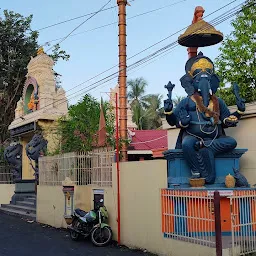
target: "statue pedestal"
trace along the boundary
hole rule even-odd
[[[192,239],[205,239],[203,243],[205,243],[215,237],[215,225],[214,202],[214,191],[218,191],[220,194],[220,210],[221,220],[220,218],[222,236],[227,236],[224,240],[226,245],[232,245],[232,231],[238,242],[240,238],[241,240],[250,241],[247,237],[255,237],[256,233],[255,216],[256,203],[254,199],[256,195],[256,190],[254,189],[243,188],[227,189],[221,188],[223,189],[162,189],[161,195],[162,197],[162,231],[165,238],[176,238],[180,237],[184,238],[184,241],[193,242],[195,241]]]
[[[168,189],[162,189],[162,213],[164,226],[163,227],[164,237],[169,238],[180,236],[185,237],[189,240],[190,238],[206,236],[211,237],[215,237],[214,218],[214,191],[220,192],[220,202],[221,228],[222,236],[227,236],[226,240],[231,244],[232,231],[235,225],[236,236],[241,236],[246,237],[248,233],[255,234],[256,228],[253,224],[254,222],[254,214],[256,205],[254,199],[256,194],[255,189],[245,188],[234,188],[230,189],[225,187],[225,179],[228,174],[234,175],[233,168],[239,169],[241,157],[248,149],[236,149],[228,153],[220,155],[215,157],[215,161],[216,179],[214,184],[206,184],[201,188],[190,187],[191,172],[183,155],[183,151],[179,149],[174,150],[169,150],[164,152],[164,156],[168,162]],[[229,206],[233,203],[233,208]]]
[[[189,181],[191,177],[191,172],[189,167],[183,155],[183,151],[180,149],[172,149],[164,152],[164,156],[168,162],[168,175],[167,173],[168,181],[168,188],[176,188],[174,187],[183,188],[191,188]],[[214,184],[205,184],[205,188],[225,188],[225,177],[229,174],[234,175],[233,168],[239,169],[241,156],[248,150],[246,149],[234,149],[233,151],[215,157],[215,161],[216,179]]]

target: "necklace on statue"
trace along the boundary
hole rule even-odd
[[[214,137],[208,145],[207,145],[203,139],[202,137],[201,139],[201,137],[191,133],[188,131],[186,131],[188,134],[196,138],[200,139],[200,140],[205,147],[210,147],[216,138],[217,138],[218,134],[218,130],[217,128],[216,133]]]
[[[214,125],[214,127],[213,131],[210,132],[204,131],[201,125],[202,124],[199,124],[200,128],[200,131],[205,134],[209,135],[213,134],[216,130],[217,128],[217,124]],[[198,110],[198,108],[196,108],[197,115],[199,123],[200,122],[201,122],[200,116]],[[204,126],[205,128],[205,125]]]

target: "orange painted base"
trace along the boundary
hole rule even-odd
[[[162,232],[167,234],[181,232],[195,233],[210,232],[214,232],[215,223],[214,222],[215,217],[214,214],[214,204],[213,197],[209,197],[207,190],[178,190],[162,189]],[[234,190],[233,206],[229,197],[221,197],[220,207],[221,211],[221,229],[223,233],[231,233],[231,215],[233,216],[233,220],[235,224],[234,231],[239,232],[241,227],[240,225],[241,217],[245,214],[244,212],[248,210],[252,223],[256,223],[256,204],[255,200],[251,200],[243,199],[243,196],[250,196],[250,190]],[[250,202],[250,210],[244,209],[245,207],[244,202]],[[256,231],[256,224],[252,226],[252,231]],[[251,193],[256,194],[254,189]]]

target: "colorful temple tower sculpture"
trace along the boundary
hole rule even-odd
[[[236,177],[236,184],[243,187],[247,187],[248,183],[241,173],[234,173],[235,169],[239,169],[239,159],[248,149],[235,149],[237,144],[236,139],[225,135],[225,129],[231,127],[235,127],[245,110],[245,102],[239,95],[239,88],[237,84],[233,84],[233,90],[236,98],[237,110],[233,113],[230,112],[224,101],[216,96],[217,89],[219,88],[220,78],[216,75],[213,61],[199,52],[197,55],[197,47],[210,46],[222,41],[223,37],[222,33],[217,30],[202,19],[202,15],[204,11],[202,7],[197,7],[195,11],[195,15],[200,14],[196,21],[179,37],[179,44],[189,47],[189,59],[186,63],[185,68],[185,74],[180,80],[182,86],[187,93],[187,97],[180,102],[175,109],[173,109],[172,96],[172,91],[175,85],[170,82],[164,87],[168,90],[168,98],[164,102],[164,107],[167,121],[170,125],[180,128],[180,133],[177,140],[176,149],[164,152],[165,156],[168,161],[168,179],[169,187],[176,185],[183,187],[195,186],[220,187],[225,187],[225,177],[229,174]],[[191,47],[194,49],[192,52]]]
[[[57,88],[53,68],[54,62],[52,58],[45,54],[42,48],[40,48],[37,53],[36,57],[32,57],[27,67],[28,71],[25,82],[22,96],[18,102],[15,111],[15,118],[9,127],[10,134],[14,142],[11,146],[6,149],[6,158],[11,164],[15,166],[15,162],[18,158],[22,164],[22,166],[15,167],[17,179],[30,180],[38,179],[38,158],[46,149],[49,153],[57,148],[59,140],[56,132],[56,121],[61,117],[66,115],[68,111],[66,94],[62,88]],[[19,152],[14,156],[16,151]],[[10,152],[14,152],[11,156]]]

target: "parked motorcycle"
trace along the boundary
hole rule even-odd
[[[72,217],[72,223],[68,227],[70,234],[71,239],[76,241],[80,239],[81,236],[85,238],[90,236],[91,240],[94,245],[99,247],[106,246],[112,239],[112,231],[110,227],[106,222],[108,218],[108,213],[106,208],[103,204],[103,199],[101,199],[99,204],[96,207],[96,209],[86,212],[80,209],[76,209]]]

